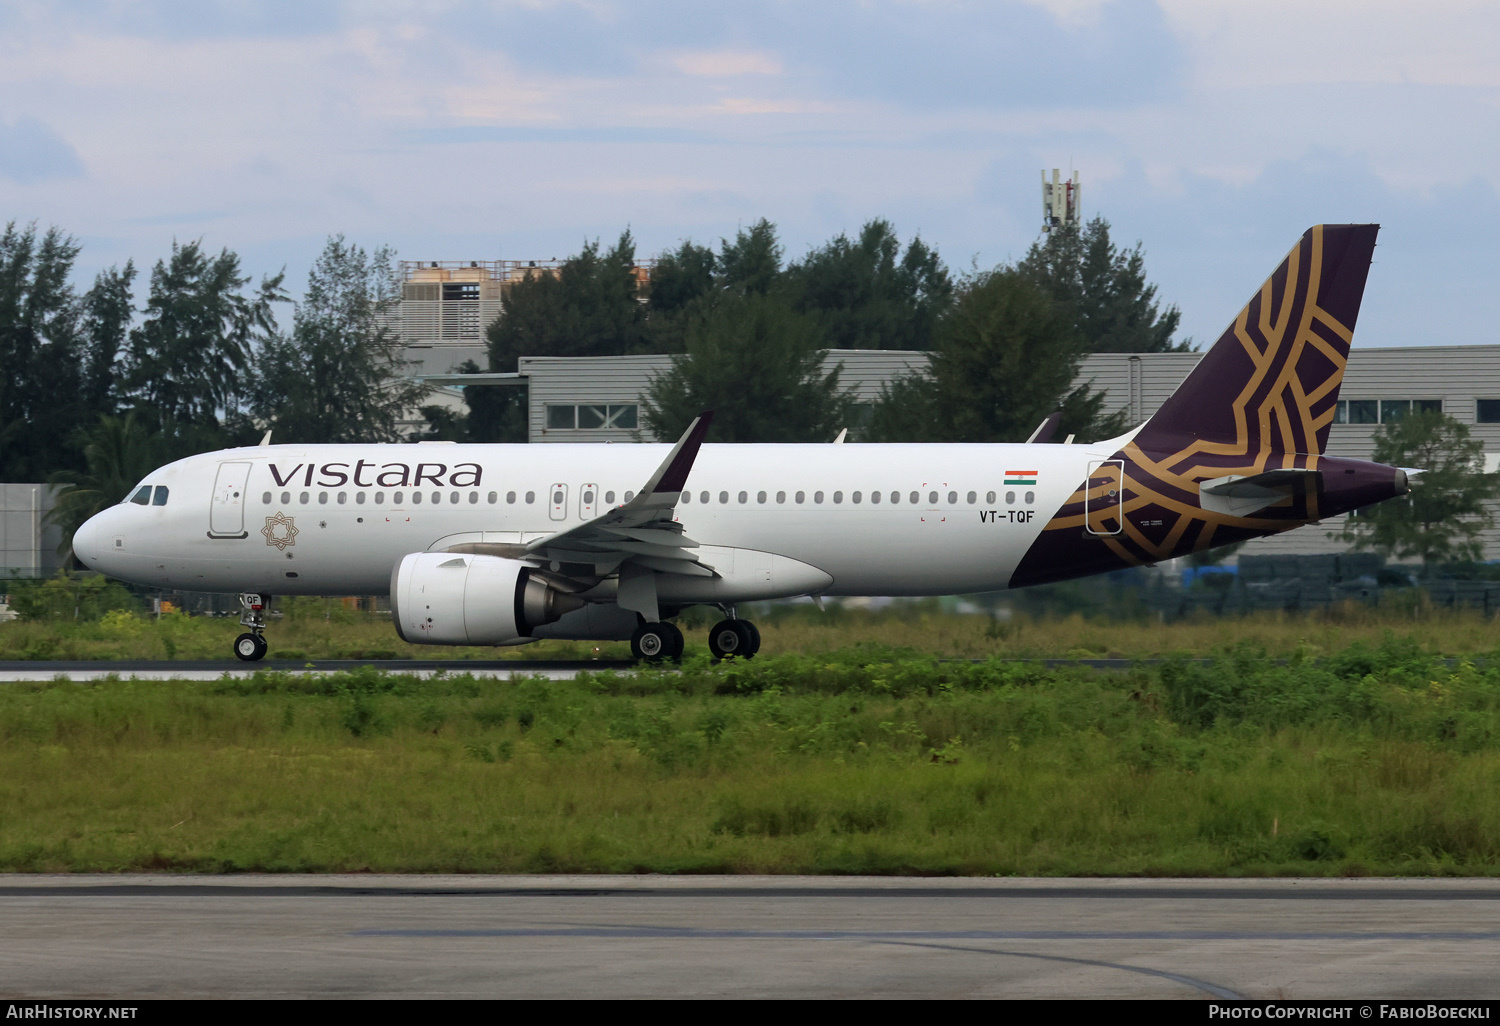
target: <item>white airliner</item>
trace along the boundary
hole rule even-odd
[[[1086,444],[704,445],[712,414],[700,416],[675,445],[564,445],[267,445],[199,454],[156,470],[123,502],[91,518],[74,537],[74,552],[86,566],[131,583],[175,589],[240,592],[245,627],[233,650],[246,661],[266,654],[264,610],[272,594],[390,594],[395,630],[405,641],[424,644],[513,645],[543,638],[628,639],[640,659],[679,657],[684,636],[669,620],[691,604],[716,605],[726,616],[708,636],[714,655],[754,656],[760,634],[735,612],[741,602],[798,596],[955,594],[1020,587],[1144,564],[1317,521],[1407,493],[1406,475],[1396,467],[1322,456],[1379,226],[1329,225],[1310,229],[1175,393],[1149,421],[1119,438]]]

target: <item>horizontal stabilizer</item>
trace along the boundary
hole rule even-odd
[[[1296,495],[1319,489],[1321,482],[1321,471],[1294,468],[1273,470],[1250,476],[1230,475],[1201,482],[1199,486],[1201,509],[1237,517],[1246,517],[1268,507],[1291,502]]]

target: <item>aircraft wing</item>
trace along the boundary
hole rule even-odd
[[[700,544],[687,536],[674,518],[675,508],[714,414],[708,410],[695,419],[639,493],[628,502],[582,524],[526,544],[523,558],[538,561],[545,572],[589,586],[600,577],[620,573],[622,605],[633,608],[626,596],[635,580],[650,576],[650,572],[708,577],[718,576],[712,569],[699,563],[693,550]],[[654,589],[652,585],[650,606],[655,607]]]

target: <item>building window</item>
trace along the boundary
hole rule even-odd
[[[1476,420],[1480,423],[1500,423],[1500,399],[1476,399]]]
[[[1443,407],[1442,400],[1430,399],[1385,399],[1381,400],[1340,400],[1335,405],[1333,424],[1359,424],[1396,423],[1411,412],[1442,412]],[[1496,421],[1500,423],[1500,410],[1496,410]]]
[[[546,425],[548,429],[599,429],[632,430],[638,428],[638,404],[546,404]]]
[[[1394,423],[1399,421],[1411,412],[1411,400],[1380,400],[1381,423]]]

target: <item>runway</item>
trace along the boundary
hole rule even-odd
[[[323,674],[369,667],[386,672],[410,674],[425,678],[439,673],[464,674],[493,679],[508,679],[514,675],[541,676],[554,680],[573,679],[580,671],[631,670],[638,664],[625,660],[556,661],[552,660],[270,660],[250,664],[231,658],[223,660],[107,660],[0,661],[0,683],[48,681],[63,677],[76,681],[112,679],[209,681],[225,678],[246,678],[262,671]]]
[[[1208,881],[730,877],[400,877],[396,876],[100,877],[0,876],[0,997],[329,997],[630,998],[663,997],[961,997],[1478,999],[1500,997],[1500,882],[1456,880]]]
[[[271,671],[321,674],[370,667],[381,671],[427,677],[436,673],[467,674],[489,679],[509,679],[512,675],[541,676],[554,680],[573,679],[579,672],[607,670],[624,671],[636,669],[639,664],[630,660],[586,660],[570,661],[513,659],[479,660],[268,660],[250,664],[230,658],[222,660],[72,660],[0,661],[0,683],[48,681],[63,677],[80,681],[112,678],[144,680],[216,680],[224,677],[243,678],[260,671]],[[1079,667],[1118,671],[1162,663],[1161,659],[1008,659],[1001,662],[1036,663],[1050,668]],[[1188,662],[1206,663],[1212,660],[1195,659]]]

